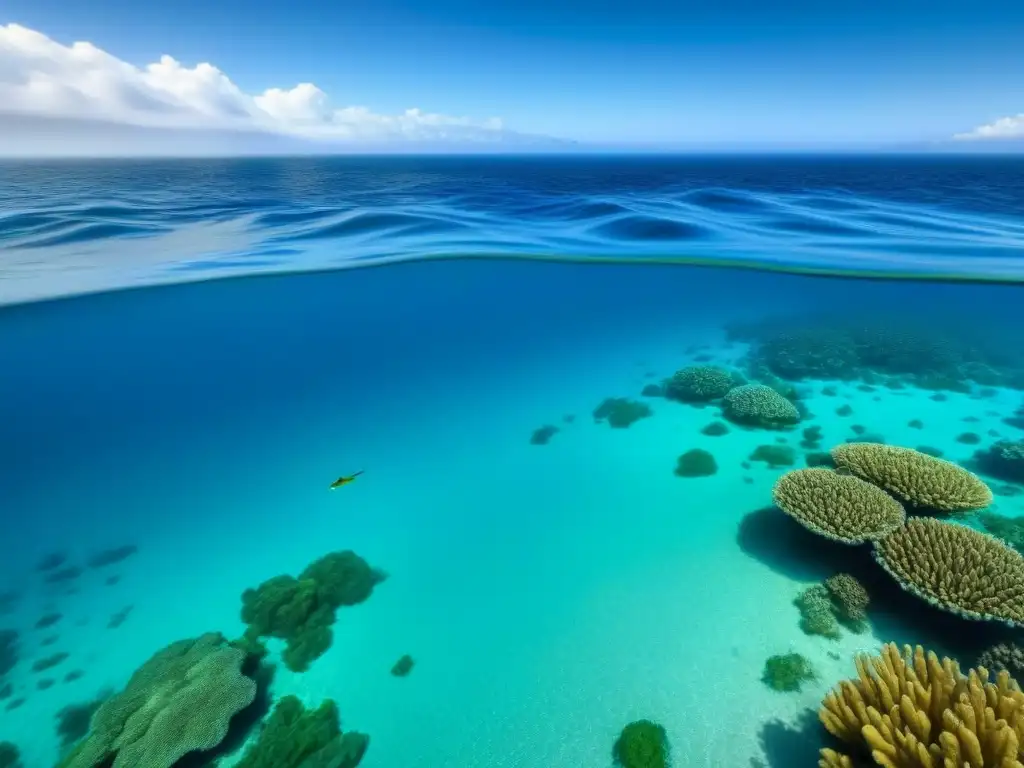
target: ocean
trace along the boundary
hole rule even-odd
[[[1024,159],[1000,157],[574,157],[315,158],[7,163],[0,168],[0,738],[15,746],[23,768],[232,768],[613,768],[814,765],[825,747],[873,766],[866,743],[835,738],[818,717],[825,695],[886,643],[918,645],[970,668],[982,663],[1024,675],[1024,471]],[[295,696],[308,714],[335,701],[342,730],[370,737],[347,756],[329,753],[341,740],[274,728]],[[845,502],[845,493],[874,493],[901,512],[899,523],[850,543],[829,527],[841,512],[882,501]],[[885,547],[923,520],[960,539],[901,566]],[[781,476],[843,484],[804,504],[779,493]],[[865,616],[847,616],[833,577],[844,573],[870,597]],[[748,415],[738,388],[777,415]],[[849,461],[843,447],[868,444],[870,462]],[[271,738],[295,742],[268,757]]]

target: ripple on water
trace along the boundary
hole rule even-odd
[[[5,167],[0,193],[0,291],[0,302],[15,301],[14,286],[35,298],[67,290],[48,287],[49,275],[66,265],[114,288],[167,279],[169,273],[212,276],[365,264],[386,260],[465,254],[630,258],[654,253],[711,260],[742,254],[754,262],[786,263],[788,268],[846,272],[875,269],[883,261],[921,276],[986,276],[997,263],[1000,279],[1024,280],[1024,160],[1013,168],[948,160],[904,164],[894,171],[883,162],[767,161],[602,160],[334,159],[293,158],[258,161],[52,165]],[[17,272],[18,281],[3,281],[4,269]]]

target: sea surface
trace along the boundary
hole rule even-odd
[[[134,671],[167,645],[213,632],[235,642],[254,624],[242,594],[333,552],[353,551],[382,577],[369,596],[336,609],[326,648],[302,669],[290,668],[283,638],[266,636],[257,700],[230,720],[230,736],[212,751],[192,752],[173,765],[232,767],[258,746],[276,704],[292,695],[310,709],[336,701],[342,729],[369,735],[364,768],[634,768],[617,748],[627,725],[649,720],[674,767],[786,768],[816,765],[820,747],[840,748],[816,717],[826,692],[855,673],[855,653],[877,654],[883,642],[919,644],[971,667],[990,645],[1022,642],[1019,627],[940,611],[877,566],[870,545],[846,546],[815,535],[773,504],[773,487],[783,474],[829,460],[829,450],[855,440],[937,453],[988,486],[992,503],[941,520],[1024,545],[1024,159],[998,157],[576,157],[566,158],[327,158],[7,163],[0,168],[0,739],[18,747],[23,768],[84,768],[72,750],[98,736],[90,705],[124,690]],[[666,385],[677,371],[694,367],[771,389],[800,413],[796,424],[739,423],[721,395],[681,400]],[[793,600],[838,572],[853,574],[871,595],[865,623],[811,633]],[[768,672],[768,659],[797,653],[813,672],[787,691]],[[1010,549],[1008,578],[1024,592],[1024,559]],[[393,672],[405,654],[414,662],[405,676]]]

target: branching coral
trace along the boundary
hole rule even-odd
[[[992,503],[992,492],[984,482],[974,474],[955,464],[912,449],[867,442],[838,445],[831,450],[832,456],[838,466],[871,483],[875,484],[912,506],[947,512],[957,512],[983,508]]]
[[[735,384],[732,374],[721,367],[709,365],[699,365],[681,369],[665,382],[664,389],[665,397],[683,402],[705,402],[723,397]]]
[[[385,578],[383,572],[374,569],[356,553],[348,550],[328,554],[309,565],[297,579],[288,575],[273,577],[254,589],[247,589],[242,596],[242,620],[249,625],[247,636],[251,640],[266,636],[284,639],[288,645],[282,657],[287,667],[293,671],[302,672],[331,646],[333,638],[331,629],[338,608],[359,603],[367,599],[375,586]]]
[[[307,710],[295,696],[286,696],[279,701],[263,728],[257,741],[250,746],[237,764],[235,768],[355,768],[361,760],[369,744],[369,736],[353,731],[342,734],[337,706],[333,700],[327,700],[314,710]]]
[[[970,619],[998,621],[1011,626],[1024,626],[1024,557],[1001,541],[989,535],[964,526],[929,518],[912,518],[907,525],[875,543],[875,559],[903,588],[939,608]]]
[[[870,598],[866,589],[854,576],[846,573],[838,573],[825,580],[824,584],[830,595],[839,615],[847,621],[857,624],[865,621],[867,617],[866,609],[870,602]]]
[[[769,386],[755,384],[748,384],[731,389],[724,397],[723,410],[725,416],[736,423],[767,428],[780,428],[798,423],[801,417],[795,405]]]
[[[858,544],[879,538],[900,527],[905,522],[905,514],[901,505],[879,488],[850,475],[842,475],[825,468],[807,468],[789,472],[780,477],[773,489],[773,501],[781,509],[811,531],[845,544]]]
[[[902,652],[893,644],[886,644],[878,657],[857,656],[857,679],[843,681],[825,697],[818,716],[827,730],[852,748],[855,753],[869,752],[875,763],[886,768],[1022,768],[1020,746],[1024,732],[1024,695],[1005,671],[990,682],[988,672],[982,668],[962,674],[956,662],[906,645]],[[854,764],[849,757],[828,749],[821,752],[820,768],[848,768]]]
[[[159,651],[134,673],[124,690],[103,703],[93,715],[90,733],[62,764],[60,768],[95,768],[109,765],[113,768],[169,768],[188,752],[211,750],[225,738],[230,719],[254,700],[257,683],[240,672],[246,655],[239,649],[230,646],[220,634],[210,633],[198,638],[176,642]]]
[[[799,609],[801,616],[800,627],[805,634],[812,635],[820,635],[830,639],[838,639],[840,635],[840,629],[833,610],[832,601],[828,590],[821,584],[809,587],[799,594],[794,603]]]

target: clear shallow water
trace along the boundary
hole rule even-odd
[[[274,700],[293,693],[309,706],[336,699],[345,727],[369,733],[372,743],[361,766],[612,768],[612,746],[625,724],[644,717],[664,725],[676,766],[812,766],[827,738],[814,716],[827,689],[853,674],[852,654],[887,641],[921,643],[972,665],[981,647],[1020,635],[939,612],[894,586],[864,548],[830,547],[770,507],[773,482],[787,469],[750,460],[759,445],[789,445],[805,467],[804,426],[819,426],[821,450],[865,434],[907,447],[932,446],[963,465],[1001,439],[1023,438],[1022,286],[808,277],[758,271],[630,264],[608,265],[519,261],[413,261],[384,268],[176,285],[9,306],[0,310],[0,588],[19,595],[0,625],[20,632],[20,659],[0,683],[13,689],[0,703],[0,739],[18,743],[26,768],[57,764],[56,713],[124,684],[139,665],[167,643],[209,631],[241,635],[240,594],[273,576],[296,573],[325,552],[351,548],[390,575],[364,604],[340,609],[331,648],[302,674],[280,668],[269,691]],[[799,377],[807,419],[790,433],[739,428],[717,437],[703,431],[722,411],[640,394],[685,365],[712,362],[753,376],[759,340],[795,330],[777,320],[796,315],[796,327],[876,327],[880,379]],[[801,632],[794,596],[841,569],[861,577],[872,595],[867,632],[830,639]],[[818,677],[795,692],[778,693],[761,682],[767,657],[795,652],[809,659]],[[608,396],[644,401],[653,413],[624,430],[595,419],[592,412]],[[673,473],[680,455],[696,447],[713,453],[719,469],[708,477],[682,478]],[[990,477],[1001,516],[1024,516],[1024,485]],[[37,569],[41,557],[60,551],[84,572],[55,586]],[[92,569],[86,562],[99,551],[127,544],[139,550],[122,563]],[[902,359],[887,342],[907,339],[916,370],[885,374]],[[969,202],[971,186],[965,183],[961,215],[1011,215]],[[336,493],[325,488],[336,476],[363,468],[365,475]],[[33,672],[32,664],[58,650],[69,656],[51,671]],[[417,661],[407,679],[388,674],[406,652]],[[872,181],[879,197],[899,195],[890,174]],[[124,240],[124,263],[138,266],[148,253]],[[547,445],[531,443],[536,428],[558,427]],[[34,627],[51,610],[63,615],[52,630]],[[270,641],[270,661],[280,662],[283,643]],[[121,176],[156,190],[156,178]],[[131,607],[122,625],[110,627],[110,618]],[[130,196],[111,182],[106,195]]]
[[[1008,157],[896,157],[676,158],[315,158],[113,162],[9,163],[0,167],[0,301],[13,302],[88,291],[258,273],[342,268],[399,260],[461,256],[639,259],[742,264],[807,271],[1020,280],[1024,228],[1019,217],[1024,201],[1024,159]]]

